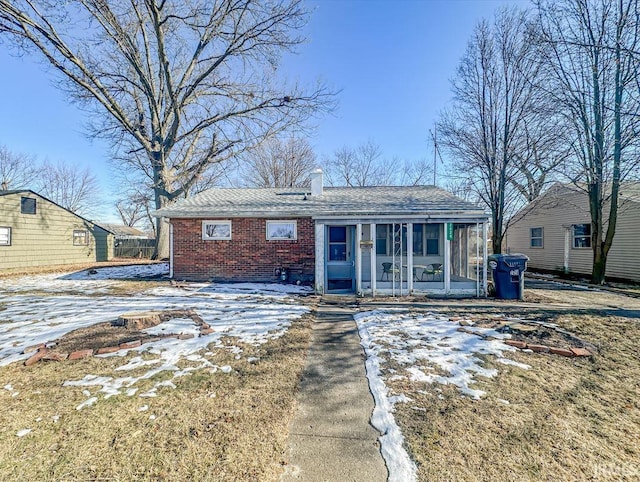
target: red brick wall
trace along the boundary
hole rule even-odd
[[[314,221],[309,218],[297,218],[297,240],[286,240],[270,241],[266,240],[266,219],[254,218],[231,218],[232,230],[231,240],[210,241],[202,239],[202,219],[170,219],[173,226],[173,242],[174,278],[180,280],[247,281],[275,281],[274,269],[282,267],[286,268],[290,274],[289,280],[313,282],[315,253],[314,242],[315,234]],[[204,218],[209,221],[217,218]],[[226,220],[230,218],[220,218]]]

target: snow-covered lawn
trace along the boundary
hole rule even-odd
[[[434,383],[455,385],[463,395],[478,399],[484,395],[483,391],[472,387],[478,376],[493,378],[498,370],[483,368],[483,361],[476,355],[492,355],[500,363],[527,369],[528,366],[509,359],[505,355],[516,350],[502,341],[510,336],[493,330],[471,326],[461,327],[457,320],[453,321],[446,316],[427,313],[411,313],[387,310],[376,310],[355,315],[363,347],[367,356],[366,365],[367,375],[375,402],[372,424],[384,435],[380,438],[382,452],[390,472],[389,480],[410,481],[416,479],[416,467],[403,448],[403,437],[393,415],[395,403],[410,403],[411,399],[402,393],[391,393],[384,381],[406,379],[414,383]],[[401,368],[384,367],[387,363]],[[469,319],[465,324],[473,325]]]
[[[195,370],[228,373],[233,369],[228,366],[219,367],[208,360],[211,347],[230,349],[240,360],[243,351],[238,345],[221,343],[223,337],[236,339],[238,343],[260,344],[283,335],[293,321],[310,310],[300,302],[299,295],[309,294],[308,288],[272,284],[246,284],[226,285],[195,283],[158,287],[128,296],[108,296],[109,288],[127,279],[159,278],[169,270],[166,264],[102,268],[93,274],[88,272],[32,276],[0,280],[0,366],[26,359],[25,348],[39,344],[51,342],[74,330],[114,320],[122,313],[134,311],[193,309],[214,331],[210,335],[200,336],[197,327],[191,319],[174,319],[149,329],[149,333],[194,334],[194,338],[183,340],[172,338],[146,343],[139,347],[104,356],[123,356],[132,352],[140,353],[116,369],[117,374],[102,376],[88,374],[80,380],[68,380],[64,385],[94,388],[93,394],[87,390],[87,399],[78,409],[89,406],[100,399],[120,394],[154,397],[160,387],[175,387],[174,380]],[[153,377],[162,372],[167,372],[165,378],[143,393],[138,393],[137,382]],[[125,376],[135,370],[137,376]]]

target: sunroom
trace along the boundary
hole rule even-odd
[[[325,293],[341,293],[354,292],[363,296],[401,296],[413,294],[470,295],[481,296],[486,293],[487,271],[483,261],[486,257],[487,218],[457,218],[413,218],[392,220],[388,219],[360,219],[356,222],[344,219],[316,219],[316,281],[320,280]]]

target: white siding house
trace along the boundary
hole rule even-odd
[[[591,232],[590,217],[587,194],[573,186],[560,184],[556,184],[513,217],[508,229],[505,243],[507,252],[526,254],[530,259],[528,266],[533,269],[589,275],[592,269],[593,255],[590,236]],[[606,277],[640,281],[640,184],[629,183],[622,186],[616,232],[607,262]],[[606,217],[609,207],[607,203],[604,210]]]

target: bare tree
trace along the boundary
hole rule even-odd
[[[402,186],[413,185],[411,186],[422,185],[426,185],[432,183],[433,169],[432,165],[425,159],[420,159],[416,161],[393,159],[390,163],[393,166],[397,166],[396,174],[394,183]]]
[[[540,62],[534,54],[534,47],[527,41],[528,25],[526,12],[515,9],[502,9],[497,13],[493,26],[483,20],[476,27],[452,84],[454,99],[453,107],[443,115],[438,129],[442,136],[442,143],[455,160],[455,168],[491,211],[492,221],[492,248],[495,253],[501,253],[503,236],[508,226],[509,214],[514,211],[520,202],[518,190],[513,187],[518,174],[516,158],[526,137],[526,125],[532,114],[537,111],[536,103],[539,99],[536,82],[540,72]]]
[[[175,199],[188,194],[211,166],[261,142],[265,138],[291,126],[302,127],[309,117],[329,107],[334,96],[321,84],[307,92],[295,85],[283,86],[276,73],[281,53],[294,49],[303,39],[297,34],[308,19],[301,0],[275,0],[267,2],[256,0],[133,0],[126,2],[111,0],[79,0],[75,2],[52,2],[48,0],[0,0],[0,36],[16,47],[35,51],[60,73],[65,87],[74,100],[93,112],[92,134],[110,140],[120,159],[131,153],[130,166],[143,171],[152,181],[155,208],[160,208]],[[158,251],[162,256],[168,253],[163,223],[158,219]]]
[[[243,158],[241,170],[244,175],[242,181],[244,185],[256,187],[285,187],[306,185],[309,181],[309,175],[316,166],[316,156],[311,146],[307,140],[302,138],[291,137],[286,139],[272,138],[267,140],[257,148],[247,153]]]
[[[335,186],[346,186],[355,187],[385,185],[392,184],[393,166],[383,160],[381,147],[370,139],[354,148],[346,145],[335,151],[332,157],[324,160],[324,169],[328,184]]]
[[[33,180],[37,172],[38,168],[36,159],[32,156],[20,153],[12,152],[5,145],[0,145],[0,185],[2,190],[15,189],[27,189],[32,187]]]
[[[639,37],[640,19],[637,0],[559,0],[554,2],[542,1],[538,3],[540,27],[539,43],[545,49],[553,99],[570,123],[573,154],[571,161],[564,164],[564,172],[571,181],[587,192],[591,219],[591,243],[593,255],[592,283],[604,284],[607,258],[615,233],[620,197],[620,186],[626,175],[637,173],[639,166],[638,150],[640,110],[637,90]]]
[[[35,184],[36,191],[63,207],[78,214],[85,215],[90,215],[99,203],[98,197],[100,190],[96,179],[88,169],[81,169],[73,165],[64,162],[52,163],[46,160],[38,169]]]
[[[130,193],[125,198],[117,200],[115,204],[116,210],[117,210],[122,222],[125,226],[134,227],[140,223],[141,221],[145,219],[145,208],[150,200],[137,195],[136,193]]]

